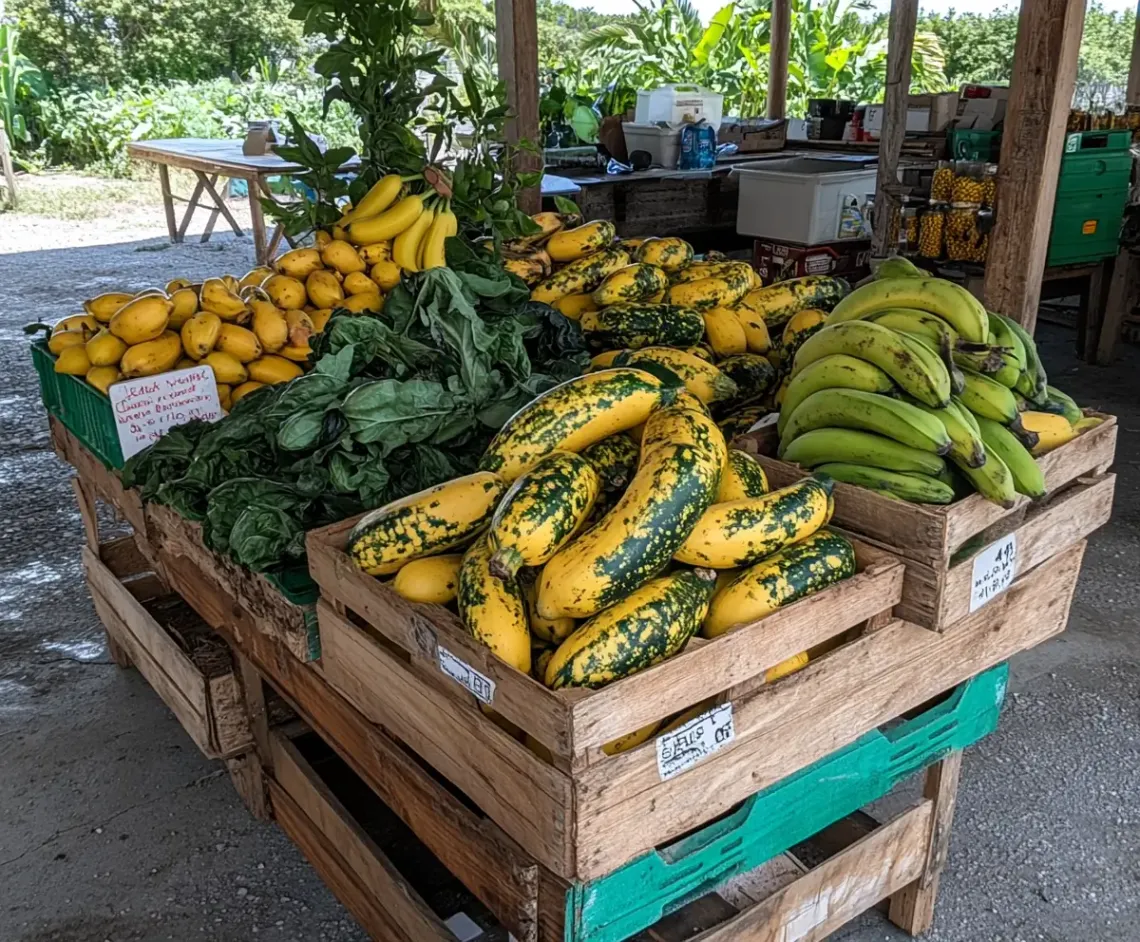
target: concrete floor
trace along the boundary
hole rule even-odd
[[[7,494],[0,531],[0,942],[101,942],[105,940],[357,940],[365,937],[276,828],[251,821],[219,767],[206,761],[140,677],[111,665],[84,585],[78,555],[83,535],[63,465],[50,453],[44,415],[21,329],[28,321],[74,314],[83,298],[111,288],[138,289],[176,277],[243,272],[253,265],[249,241],[171,246],[154,241],[0,255],[0,480]],[[943,942],[1108,942],[1140,939],[1140,577],[1140,351],[1129,346],[1113,368],[1081,367],[1072,357],[1070,332],[1046,326],[1040,332],[1052,380],[1083,402],[1121,416],[1117,500],[1113,521],[1092,538],[1066,635],[1018,658],[1000,730],[967,753],[950,858],[931,939]],[[905,938],[873,913],[834,936],[850,942]]]

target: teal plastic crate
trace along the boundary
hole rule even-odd
[[[958,686],[946,699],[915,717],[865,735],[856,742],[748,798],[734,813],[663,849],[652,851],[603,877],[571,888],[567,895],[565,942],[620,942],[724,883],[761,865],[852,812],[884,796],[899,782],[951,753],[977,741],[996,729],[1008,679],[1008,666],[1000,665]]]
[[[45,341],[40,340],[31,345],[32,360],[39,379],[42,399],[48,412],[62,422],[72,434],[108,468],[120,469],[124,462],[115,421],[109,399],[79,377],[54,372],[55,358],[50,352]]]
[[[319,588],[309,575],[307,560],[293,566],[280,570],[263,573],[268,582],[290,602],[303,608],[307,637],[308,656],[310,660],[319,660],[321,656],[320,636],[315,604],[319,595]]]

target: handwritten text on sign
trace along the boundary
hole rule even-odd
[[[165,434],[169,429],[195,419],[217,422],[223,415],[218,398],[213,369],[207,365],[117,382],[110,387],[109,394],[124,459],[129,458]]]
[[[1015,533],[1010,533],[978,553],[973,562],[970,606],[969,611],[973,612],[986,604],[1009,587],[1017,574],[1017,546]]]
[[[733,711],[731,702],[712,709],[673,731],[663,734],[656,739],[658,769],[662,780],[667,780],[685,771],[734,740]]]
[[[483,703],[489,704],[493,702],[496,685],[493,680],[480,672],[444,647],[438,646],[438,663],[441,671],[467,689]]]

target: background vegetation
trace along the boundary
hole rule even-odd
[[[311,66],[326,47],[324,40],[303,36],[300,23],[291,18],[289,0],[10,0],[0,0],[0,113],[19,159],[29,166],[71,166],[120,177],[131,171],[125,148],[130,140],[165,137],[231,137],[240,135],[248,118],[299,114],[305,127],[324,135],[332,146],[356,143],[357,132],[350,112],[337,101],[323,114],[321,81]],[[728,113],[762,113],[766,91],[770,0],[736,0],[703,24],[687,0],[646,0],[634,17],[609,17],[556,0],[537,0],[545,130],[589,136],[588,111],[609,113],[625,109],[633,89],[670,81],[701,83],[725,94]],[[837,97],[874,100],[881,95],[885,61],[886,19],[861,0],[794,0],[789,113],[802,113],[809,97]],[[1002,8],[989,15],[951,13],[921,17],[913,65],[914,90],[937,91],[969,81],[1008,81],[1016,31],[1017,9]],[[437,18],[429,37],[449,52],[441,70],[455,77],[469,73],[482,88],[495,82],[494,7],[483,0],[420,0]],[[1094,2],[1087,12],[1080,68],[1078,102],[1093,107],[1111,106],[1126,80],[1135,14],[1112,14]]]

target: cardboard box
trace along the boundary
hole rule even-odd
[[[945,130],[956,115],[959,103],[959,95],[956,91],[947,93],[913,95],[909,96],[906,127],[907,133],[935,133]],[[863,130],[876,139],[881,133],[884,108],[881,104],[867,105],[863,120]]]
[[[717,145],[728,143],[735,144],[739,153],[751,153],[783,150],[787,137],[788,123],[786,119],[771,120],[755,119],[737,121],[730,118],[723,122],[717,134]]]
[[[967,84],[962,86],[959,91],[959,98],[955,122],[955,127],[959,129],[992,130],[1003,122],[1010,89],[1006,86],[991,86]]]
[[[871,240],[855,240],[807,246],[799,244],[758,239],[754,241],[753,265],[765,285],[780,281],[812,275],[827,275],[842,276],[853,282],[870,274],[869,264],[871,252]]]

